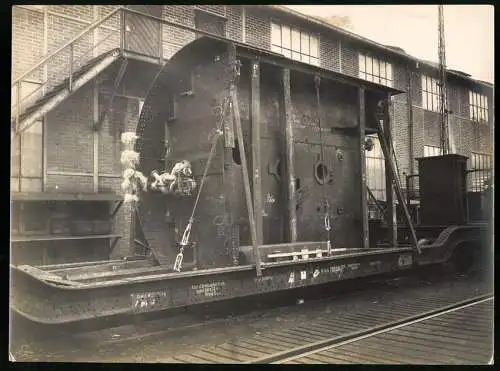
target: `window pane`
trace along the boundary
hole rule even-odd
[[[271,44],[273,45],[281,46],[281,27],[278,25],[274,23],[272,23],[271,26]]]
[[[317,58],[312,58],[311,56],[310,61],[310,63],[316,66],[317,66],[321,65],[319,63],[319,59]]]
[[[301,48],[300,47],[300,33],[298,30],[294,29],[293,29],[291,33],[292,45],[292,50],[300,53]]]
[[[488,100],[486,96],[485,97],[484,103],[484,107],[487,111],[488,109]]]
[[[387,79],[386,70],[386,63],[384,62],[380,62],[380,76],[385,79]]]
[[[310,61],[310,59],[308,55],[301,54],[301,58],[302,62],[307,63],[311,62]]]
[[[473,119],[473,107],[470,103],[469,105],[469,115],[470,119]]]
[[[438,97],[437,95],[433,95],[433,110],[435,111],[439,111],[439,106]]]
[[[306,33],[301,33],[301,53],[309,55],[310,51],[309,40],[309,35]]]
[[[379,61],[378,59],[373,59],[373,74],[376,76],[380,76],[380,72]]]
[[[387,78],[391,80],[395,80],[393,78],[392,69],[392,65],[389,63],[388,62],[386,66],[387,74]]]
[[[282,54],[287,57],[290,58],[291,58],[291,50],[283,49],[283,50]]]
[[[427,86],[426,77],[424,76],[421,77],[422,90],[423,92],[427,91]]]
[[[311,35],[310,38],[310,53],[311,57],[318,58],[319,58],[319,47],[318,38],[315,36]]]
[[[290,28],[286,26],[282,26],[281,38],[282,46],[283,48],[287,48],[290,49],[291,47],[291,35]]]
[[[387,84],[386,85],[390,87],[394,86],[393,85],[392,86],[393,82],[392,80],[387,80]]]
[[[365,63],[366,63],[366,59],[364,55],[360,54],[359,55],[359,72],[362,73],[366,72]]]
[[[371,57],[366,57],[366,73],[369,74],[373,74],[372,59]]]
[[[293,51],[292,54],[292,59],[295,60],[299,61],[301,60],[301,56],[300,53]]]

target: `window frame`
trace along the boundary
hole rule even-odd
[[[443,152],[442,148],[438,146],[428,145],[424,145],[424,157],[429,157],[440,156],[444,153]],[[432,149],[433,153],[431,154],[429,154],[429,150],[426,151],[426,149]]]
[[[394,71],[393,64],[387,61],[373,55],[369,53],[359,52],[358,55],[358,77],[364,80],[390,87],[393,87],[394,83]],[[382,76],[382,70],[384,71]]]
[[[320,34],[306,30],[300,27],[292,26],[276,19],[271,19],[270,22],[271,31],[270,44],[270,50],[275,53],[283,55],[288,58],[294,60],[320,67],[321,66],[320,53]],[[284,34],[289,33],[289,43],[285,45],[283,44],[284,38]],[[307,52],[303,48],[304,36],[307,36]],[[311,40],[315,40],[316,43],[314,52],[311,52]],[[296,49],[297,43],[297,38],[294,43],[293,33],[298,34],[298,41],[299,49]],[[279,45],[277,42],[278,33],[279,35]]]
[[[477,152],[472,152],[468,160],[467,168],[468,172],[468,177],[467,181],[468,189],[473,192],[480,192],[484,191],[486,187],[485,183],[489,178],[491,181],[491,173],[493,166],[493,156],[492,154]],[[475,164],[480,163],[477,165]]]
[[[488,170],[492,168],[492,163],[493,157],[491,154],[478,152],[471,152],[471,155],[469,159],[470,163],[469,169],[472,170]],[[477,161],[474,161],[474,159],[479,159],[483,160],[478,162],[480,163],[479,167],[475,167],[475,165]],[[489,167],[484,167],[485,162]]]
[[[468,94],[469,112],[469,119],[474,122],[486,124],[489,123],[489,106],[488,97],[486,94],[482,94],[470,89]]]
[[[421,100],[422,108],[429,111],[439,113],[440,111],[441,97],[439,85],[439,79],[431,76],[427,74],[421,74]]]

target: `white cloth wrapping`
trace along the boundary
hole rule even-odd
[[[138,137],[137,136],[134,132],[123,132],[121,136],[121,141],[124,146],[125,149],[128,150],[133,150],[135,145],[135,143]]]
[[[139,153],[131,150],[124,150],[121,155],[121,163],[124,168],[130,168],[135,169],[139,163]]]

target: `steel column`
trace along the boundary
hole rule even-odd
[[[391,137],[390,105],[391,101],[391,97],[389,94],[386,98],[386,103],[383,114],[383,140],[386,144],[386,150],[384,154],[385,160],[385,172],[386,194],[386,203],[387,207],[386,214],[389,225],[389,239],[391,246],[396,247],[397,245],[397,222],[396,207],[394,197],[393,182],[391,170],[391,161],[394,155],[393,150],[393,145]]]
[[[253,249],[258,272],[260,269],[260,257],[259,248],[263,243],[263,209],[262,200],[261,167],[261,149],[260,126],[260,66],[258,61],[252,61],[251,70],[251,115],[252,137],[252,149],[253,179],[253,199],[255,218],[256,240],[257,249]]]
[[[412,86],[413,72],[409,69],[408,75],[407,96],[408,118],[408,127],[409,155],[408,153],[409,159],[409,173],[414,175],[413,151],[414,153],[413,132],[413,128],[414,124],[413,121],[412,90]]]
[[[362,223],[362,230],[363,248],[369,248],[369,236],[367,208],[368,207],[366,189],[367,189],[366,178],[366,166],[364,142],[365,137],[366,119],[365,90],[362,88],[358,88],[359,110],[359,136],[360,144],[359,142],[360,158],[360,179],[361,183],[360,187],[361,191],[361,201]]]
[[[99,134],[95,129],[93,135],[93,188],[94,192],[99,192]],[[93,117],[94,123],[98,122],[99,116],[99,88],[98,83],[95,79],[93,82]]]
[[[235,216],[235,211],[239,196],[236,191],[236,166],[233,160],[233,148],[235,147],[233,118],[232,112],[232,103],[230,98],[227,102],[226,113],[223,118],[224,122],[223,128],[224,138],[224,163],[222,169],[223,173],[225,208],[225,236],[234,236],[235,232],[238,227]],[[228,244],[227,248],[233,265],[237,265],[239,263],[234,261],[236,253],[239,252],[239,238],[228,238],[226,243]],[[233,66],[236,61],[236,50],[229,45],[228,50],[228,65]],[[221,112],[224,112],[224,101],[223,99]],[[223,93],[228,95],[228,92]]]
[[[292,107],[290,87],[290,69],[284,68],[282,74],[283,101],[284,115],[285,137],[286,152],[285,161],[286,174],[288,175],[281,178],[287,181],[287,197],[288,219],[288,242],[297,242],[297,236],[296,197],[294,163],[294,141],[293,124]]]

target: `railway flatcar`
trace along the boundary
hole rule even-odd
[[[123,259],[39,266],[11,265],[11,309],[31,321],[47,324],[59,324],[118,315],[131,315],[344,280],[411,269],[418,266],[456,261],[463,264],[480,251],[488,231],[486,223],[468,223],[465,207],[464,158],[455,154],[420,160],[422,225],[415,225],[409,215],[402,193],[393,159],[389,109],[391,98],[402,91],[330,71],[245,45],[209,37],[201,37],[189,44],[168,61],[157,76],[144,104],[136,132],[122,134],[123,147],[124,201],[134,205],[135,255]],[[367,132],[378,133],[385,154],[390,183],[388,195],[388,237],[372,244],[366,207],[367,197],[364,155],[371,145],[366,139]],[[408,233],[406,239],[397,239],[396,207],[401,209]],[[436,211],[435,202],[442,204]],[[447,172],[446,182],[441,174]]]

